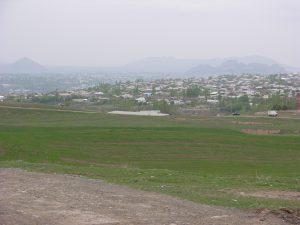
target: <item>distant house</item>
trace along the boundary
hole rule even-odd
[[[93,95],[98,97],[103,95],[105,93],[101,92],[95,92]]]
[[[135,100],[139,103],[146,103],[146,99],[144,97],[140,97]]]
[[[121,97],[125,99],[133,98],[134,97],[130,94],[123,94]]]
[[[208,98],[207,103],[217,104],[219,101],[217,100],[209,99]]]
[[[174,105],[184,105],[185,104],[183,100],[174,100],[173,103],[174,101]]]
[[[60,96],[64,98],[69,97],[72,95],[69,93],[59,93],[59,97]]]
[[[110,98],[104,97],[100,97],[99,99],[98,97],[98,102],[104,104],[110,102]]]
[[[72,99],[72,102],[77,103],[83,103],[88,101],[88,99]]]

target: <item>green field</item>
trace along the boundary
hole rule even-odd
[[[300,208],[300,201],[248,197],[238,194],[242,192],[250,193],[260,190],[300,191],[300,120],[294,119],[266,118],[224,117],[168,117],[162,118],[112,115],[97,113],[90,113],[21,109],[0,108],[0,167],[17,167],[29,170],[62,173],[78,174],[93,178],[97,178],[146,190],[158,192],[176,196],[197,202],[243,208],[259,208],[263,207],[274,208],[284,207],[295,208]],[[280,129],[280,134],[272,135],[255,135],[245,134],[240,131],[245,128],[256,129]]]

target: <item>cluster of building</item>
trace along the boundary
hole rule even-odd
[[[282,74],[266,76],[260,75],[225,75],[213,77],[203,78],[171,79],[162,79],[149,81],[139,80],[129,82],[125,82],[117,84],[121,92],[119,95],[114,95],[114,97],[129,98],[134,99],[138,102],[146,104],[148,99],[163,100],[179,105],[189,103],[192,98],[205,99],[206,102],[213,103],[217,103],[220,97],[237,98],[245,95],[249,97],[250,99],[254,97],[267,99],[274,95],[277,95],[287,97],[296,97],[300,90],[300,74],[296,73],[292,73],[288,74]],[[82,90],[78,93],[88,97],[88,95],[93,96],[99,94],[103,98],[106,94],[102,92],[94,93],[96,92],[85,92],[82,94]],[[194,89],[198,89],[198,93],[197,96],[189,96],[187,92],[190,89]]]
[[[123,82],[119,82],[112,84],[105,88],[101,85],[86,89],[82,89],[52,93],[29,95],[23,97],[31,100],[34,97],[44,97],[42,96],[52,97],[59,96],[63,101],[67,99],[74,103],[91,103],[96,102],[109,103],[114,99],[130,99],[135,101],[140,104],[147,104],[155,101],[159,101],[163,100],[169,104],[180,105],[185,105],[190,104],[193,100],[210,104],[217,104],[220,98],[238,98],[246,95],[250,99],[255,97],[258,98],[267,99],[274,95],[289,97],[296,97],[300,90],[300,74],[296,73],[291,73],[287,74],[281,74],[265,76],[261,75],[250,75],[246,74],[240,75],[225,75],[213,77],[203,78],[170,79],[144,80],[139,80]],[[4,100],[3,95],[0,99]]]

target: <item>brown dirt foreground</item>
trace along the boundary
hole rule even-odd
[[[229,208],[225,208],[194,203],[163,195],[136,190],[106,183],[102,181],[84,178],[79,176],[63,175],[56,175],[23,171],[18,169],[0,169],[0,225],[58,225],[115,225],[120,224],[129,225],[142,225],[146,224],[153,225],[186,225],[190,224],[205,225],[284,225],[288,223],[277,217],[273,214],[265,213],[258,213]]]

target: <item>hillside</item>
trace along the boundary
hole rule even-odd
[[[0,66],[0,73],[21,73],[36,74],[43,73],[47,71],[46,67],[45,67],[38,63],[28,58],[24,57],[11,64],[8,64]]]

